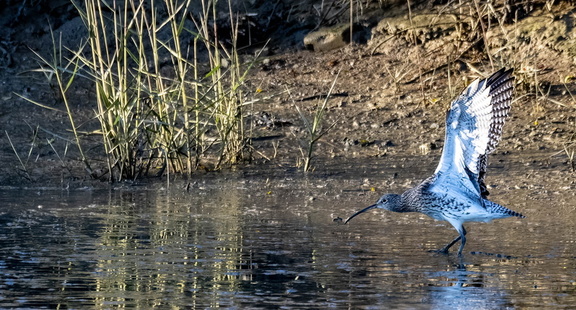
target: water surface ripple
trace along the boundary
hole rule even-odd
[[[306,176],[292,169],[279,167],[269,173],[239,172],[197,178],[192,182],[174,181],[170,188],[125,186],[109,190],[77,190],[63,191],[40,189],[0,191],[0,308],[200,308],[235,308],[239,309],[276,308],[322,309],[329,308],[493,309],[535,307],[564,308],[576,305],[575,185],[562,167],[535,164],[526,166],[519,160],[505,158],[495,162],[488,180],[491,185],[491,199],[526,215],[527,219],[506,219],[487,224],[468,224],[469,237],[463,262],[453,254],[447,256],[426,252],[438,248],[457,235],[449,224],[434,221],[419,214],[395,214],[374,210],[356,218],[346,226],[337,221],[374,202],[384,191],[401,192],[433,171],[433,161],[410,159],[379,167],[365,165],[333,166]],[[403,163],[425,163],[415,169],[407,169]]]

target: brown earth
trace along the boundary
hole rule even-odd
[[[573,175],[569,153],[576,148],[576,83],[576,52],[575,7],[565,3],[549,6],[542,4],[516,11],[517,21],[511,20],[508,11],[479,23],[455,13],[468,11],[468,7],[449,10],[443,5],[415,5],[409,14],[405,2],[399,1],[383,8],[379,1],[367,1],[366,8],[379,7],[359,17],[359,24],[368,37],[338,49],[319,52],[303,49],[303,35],[318,28],[317,20],[300,12],[301,27],[277,27],[285,32],[266,32],[274,39],[252,74],[248,86],[255,102],[250,108],[249,120],[253,126],[253,162],[239,165],[241,170],[262,164],[298,167],[302,161],[302,146],[307,140],[306,128],[295,106],[303,110],[310,118],[336,80],[323,123],[327,133],[316,146],[313,169],[322,172],[324,162],[353,160],[385,160],[387,156],[401,156],[421,154],[439,158],[443,141],[445,112],[451,100],[473,79],[486,76],[501,67],[513,67],[517,78],[516,99],[497,154],[537,154],[555,162],[558,170]],[[60,110],[64,107],[52,84],[41,73],[29,71],[40,68],[33,51],[48,56],[52,45],[47,24],[29,19],[18,24],[3,20],[3,26],[10,24],[12,32],[2,39],[0,136],[0,185],[4,187],[59,187],[106,186],[106,182],[92,180],[80,161],[65,113],[35,106],[15,94],[23,95]],[[100,137],[91,133],[99,127],[94,117],[94,93],[89,84],[79,82],[70,91],[77,123],[83,134],[82,141],[93,168],[104,170],[105,162]],[[54,33],[63,33],[63,44],[74,48],[83,36],[83,24],[64,0],[54,11],[59,12]],[[338,25],[338,17],[330,23]]]

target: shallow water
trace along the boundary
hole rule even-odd
[[[170,188],[128,186],[107,191],[89,189],[69,191],[43,190],[0,190],[0,308],[168,308],[339,308],[491,309],[535,307],[564,308],[576,305],[576,221],[573,177],[559,171],[565,167],[533,160],[515,160],[505,156],[492,167],[492,199],[526,215],[527,219],[505,219],[486,224],[468,223],[468,241],[462,262],[452,253],[447,256],[426,251],[439,248],[456,236],[455,230],[446,223],[435,221],[418,214],[395,214],[374,210],[357,217],[347,225],[339,224],[334,218],[344,218],[374,201],[386,190],[400,192],[434,170],[433,162],[423,158],[389,161],[382,167],[355,165],[346,167],[335,164],[306,177],[290,168],[277,168],[266,172],[239,172],[195,179],[186,192],[184,182],[173,182]],[[416,162],[420,168],[406,169],[403,165]]]

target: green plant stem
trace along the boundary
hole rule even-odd
[[[296,108],[301,117],[308,132],[309,140],[308,138],[307,146],[306,155],[304,159],[303,171],[306,172],[310,170],[311,158],[312,160],[315,144],[330,130],[334,127],[335,123],[331,125],[326,129],[322,131],[321,128],[327,106],[328,101],[332,93],[339,76],[341,69],[340,69],[337,74],[333,81],[331,86],[322,104],[317,106],[312,122],[310,122],[297,105]]]
[[[22,168],[22,169],[25,174],[27,180],[31,180],[31,178],[27,170],[26,166],[19,155],[7,131],[5,129],[5,133],[8,139],[10,145]]]

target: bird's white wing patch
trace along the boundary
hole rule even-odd
[[[464,174],[467,167],[473,174],[478,174],[478,164],[479,155],[484,154],[490,139],[488,133],[492,116],[492,111],[490,103],[489,89],[485,87],[485,81],[480,82],[476,80],[455,100],[452,103],[448,116],[446,126],[446,137],[442,156],[436,172],[449,170],[453,169],[455,173]]]
[[[513,78],[511,74],[512,70],[506,71],[502,69],[486,79],[481,80],[477,79],[469,85],[457,99],[453,101],[447,117],[445,142],[442,154],[436,173],[443,179],[458,179],[471,189],[479,190],[479,184],[484,176],[479,176],[481,172],[485,172],[486,166],[486,155],[494,150],[502,134],[502,127],[510,109],[513,87]]]

